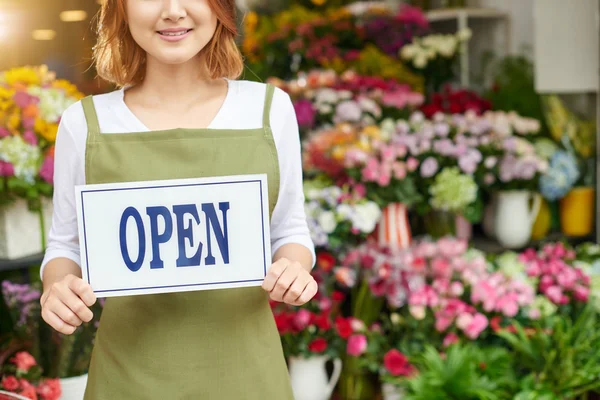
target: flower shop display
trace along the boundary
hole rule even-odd
[[[55,331],[42,320],[40,302],[40,282],[29,284],[14,283],[5,279],[2,283],[2,295],[8,308],[13,325],[13,335],[20,348],[31,354],[44,372],[44,376],[59,380],[62,387],[62,399],[82,398],[87,380],[87,371],[95,337],[96,328],[99,323],[103,303],[101,299],[91,308],[94,315],[93,320],[80,326],[72,335],[62,335]]]
[[[1,356],[0,361],[8,355],[8,360],[0,368],[0,392],[4,391],[9,393],[13,393],[27,399],[36,400],[60,400],[62,393],[61,384],[58,379],[42,378],[42,369],[35,358],[29,353],[25,351],[20,351],[13,354]]]
[[[53,179],[54,144],[61,115],[64,110],[83,96],[74,85],[64,80],[56,79],[55,75],[44,66],[16,68],[0,73],[0,176],[1,180],[0,203],[0,258],[12,259],[40,253],[44,245],[52,210],[51,200]]]

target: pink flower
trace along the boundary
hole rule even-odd
[[[438,240],[437,242],[440,253],[444,256],[450,259],[457,257],[465,253],[468,246],[466,241],[459,239],[447,237]]]
[[[411,172],[413,172],[418,168],[419,164],[419,160],[413,157],[409,157],[407,160],[407,169]]]
[[[581,286],[576,286],[574,290],[574,295],[575,299],[583,302],[587,302],[589,298],[589,294],[590,292],[589,288],[588,288]]]
[[[360,334],[356,334],[349,337],[347,344],[347,354],[354,356],[359,356],[365,352],[367,347],[367,340],[365,335]]]
[[[45,158],[40,169],[40,177],[50,184],[53,184],[54,170],[54,159],[53,155],[49,155],[45,157]]]
[[[456,326],[463,331],[467,329],[471,323],[473,319],[472,315],[468,313],[462,313],[457,317],[456,322]]]
[[[455,333],[451,332],[446,335],[443,341],[443,346],[446,347],[458,342],[459,340],[458,336]]]
[[[436,312],[436,316],[435,327],[437,331],[442,332],[446,330],[451,325],[453,321],[453,317],[450,317],[445,314],[441,312]]]
[[[37,391],[40,396],[43,400],[58,400],[62,393],[60,381],[57,379],[45,379],[38,387]]]
[[[14,392],[18,389],[20,385],[18,379],[14,376],[3,376],[1,382],[0,381],[1,387],[10,392]]]
[[[8,177],[13,176],[15,175],[14,167],[11,163],[0,160],[0,176]]]
[[[10,361],[15,364],[18,369],[25,372],[29,371],[29,369],[37,364],[35,358],[28,352],[23,351],[15,354],[15,356]]]
[[[381,172],[378,178],[377,182],[380,186],[384,186],[385,187],[389,185],[391,181],[391,175],[390,173],[386,171],[387,172]]]
[[[298,311],[295,315],[293,322],[294,323],[294,327],[298,330],[302,330],[306,328],[309,324],[311,319],[311,312],[305,309],[302,308],[298,310]]]
[[[464,292],[464,288],[461,282],[455,281],[454,283],[453,281],[450,287],[450,291],[452,295],[457,297],[461,296]]]
[[[516,293],[511,293],[506,295],[499,298],[497,302],[497,309],[502,312],[505,316],[510,317],[514,317],[518,313],[519,307],[517,301],[517,297]]]
[[[339,267],[335,269],[335,277],[338,282],[347,287],[353,287],[356,283],[356,279],[357,279],[355,271],[347,267]]]
[[[437,173],[439,165],[437,160],[433,157],[429,157],[425,159],[421,165],[420,169],[420,173],[422,177],[427,178],[434,176]]]
[[[541,316],[541,311],[538,309],[533,308],[529,310],[528,315],[529,318],[535,320],[539,319]]]
[[[563,295],[563,293],[560,287],[556,286],[549,286],[545,291],[546,296],[554,303],[557,304],[561,304]]]
[[[0,138],[3,138],[11,135],[10,131],[6,128],[4,127],[0,127]]]
[[[24,141],[32,145],[33,146],[37,146],[38,142],[37,138],[34,132],[30,130],[26,130],[23,134],[23,137]]]
[[[465,331],[466,336],[472,339],[476,339],[485,329],[488,325],[488,321],[486,317],[482,314],[478,313],[473,318],[471,322]]]
[[[378,179],[379,171],[379,165],[378,161],[374,158],[370,158],[367,162],[366,166],[362,169],[361,174],[362,172],[362,179],[367,182],[372,182],[377,180]]]
[[[406,164],[402,162],[394,162],[392,168],[394,173],[394,177],[399,180],[403,180],[406,176],[407,175]]]
[[[452,271],[450,263],[446,258],[436,257],[431,263],[434,275],[439,277],[448,278],[452,275]]]

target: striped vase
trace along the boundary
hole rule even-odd
[[[381,219],[375,231],[377,241],[380,246],[387,247],[394,249],[401,249],[409,247],[412,241],[412,236],[408,216],[408,208],[402,203],[392,203],[384,208],[382,214]]]

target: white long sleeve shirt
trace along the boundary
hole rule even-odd
[[[81,102],[76,102],[64,112],[59,126],[55,148],[54,192],[53,201],[54,210],[41,272],[49,260],[60,257],[69,258],[81,266],[74,186],[85,184],[85,153],[87,133],[87,125]],[[270,115],[270,122],[277,150],[280,169],[280,185],[278,201],[271,218],[271,244],[273,255],[283,244],[296,243],[304,246],[311,251],[314,263],[316,259],[314,247],[305,218],[300,139],[295,110],[288,94],[277,88],[274,94]],[[265,95],[265,84],[250,81],[230,80],[228,92],[225,101],[208,128],[221,129],[249,129],[262,127],[262,120]],[[124,102],[124,89],[93,97],[102,134],[145,131],[149,130],[131,111]]]

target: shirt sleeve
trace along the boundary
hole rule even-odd
[[[40,273],[43,277],[43,269],[50,260],[63,257],[70,259],[81,267],[77,217],[74,187],[85,183],[84,168],[82,163],[83,155],[76,144],[73,134],[69,126],[69,118],[74,109],[65,112],[59,126],[55,144],[54,172],[53,212],[51,225],[47,240],[47,246],[41,268]]]
[[[293,243],[302,245],[311,251],[313,261],[312,266],[314,267],[316,259],[314,246],[307,223],[304,207],[305,199],[303,189],[303,178],[301,150],[298,124],[294,108],[289,95],[277,88],[275,95],[281,101],[277,108],[276,112],[282,111],[285,116],[281,125],[281,131],[273,133],[276,141],[280,172],[280,182],[279,197],[271,217],[271,243],[273,256],[282,245]]]

